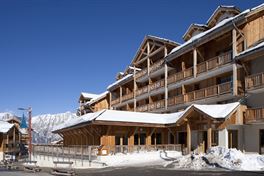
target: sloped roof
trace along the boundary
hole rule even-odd
[[[6,133],[15,125],[13,124],[9,123],[5,121],[0,120],[0,133]]]
[[[112,88],[117,85],[118,85],[124,81],[125,81],[132,77],[134,75],[132,74],[127,74],[127,75],[120,79],[111,84],[107,87],[107,91],[108,90]]]
[[[83,124],[92,123],[98,121],[110,122],[131,123],[131,124],[136,123],[140,123],[156,125],[169,125],[177,123],[180,119],[184,117],[185,114],[188,114],[191,109],[194,108],[205,114],[210,117],[216,119],[223,119],[228,118],[230,114],[231,114],[241,105],[237,102],[235,103],[211,105],[202,105],[194,104],[190,106],[183,111],[174,113],[166,114],[161,114],[141,112],[120,111],[116,110],[104,110],[93,113],[89,113],[78,118],[67,121],[54,129],[53,128],[53,132],[55,132]]]
[[[189,38],[187,37],[190,33],[191,32],[194,30],[200,29],[201,32],[202,30],[202,32],[206,30],[207,28],[208,30],[208,26],[203,24],[200,24],[194,23],[190,25],[185,33],[182,38],[185,40],[186,40]]]
[[[81,92],[81,96],[83,96],[85,98],[90,99],[95,98],[99,95],[98,94],[94,94],[85,92]]]

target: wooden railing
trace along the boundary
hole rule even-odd
[[[212,86],[198,90],[190,92],[187,93],[183,95],[179,95],[174,97],[169,97],[168,100],[168,106],[172,106],[193,101],[202,99],[211,97],[216,96],[223,94],[230,93],[232,92],[232,87],[231,82],[227,82],[222,84]]]
[[[254,122],[262,120],[264,120],[264,109],[263,107],[261,108],[248,109],[246,110],[245,123],[247,123]]]
[[[183,70],[185,71],[178,72],[169,76],[168,79],[168,84],[177,83],[175,82],[180,81],[184,79],[189,78],[193,76],[193,67],[190,67],[190,68]]]
[[[146,104],[147,105],[143,105],[136,107],[136,111],[139,112],[144,112],[148,111],[148,105]]]
[[[245,81],[246,85],[246,89],[252,89],[257,88],[263,86],[264,86],[264,73],[260,73],[252,75],[251,75],[247,77],[246,77]]]
[[[162,68],[163,65],[165,61],[163,59],[159,61],[154,63],[155,64],[151,65],[149,69],[150,69],[149,72],[152,73]]]
[[[118,98],[116,99],[111,101],[111,104],[114,105],[120,103],[120,98]]]
[[[164,87],[165,83],[165,80],[163,79],[158,81],[157,81],[149,85],[149,90],[152,91],[158,89],[162,87]]]
[[[164,100],[160,100],[153,103],[149,104],[149,110],[151,111],[163,108],[165,107],[165,100],[163,99]]]
[[[134,97],[133,92],[122,96],[122,102],[132,99]]]
[[[137,72],[135,76],[136,78],[137,79],[138,79],[146,75],[147,73],[147,68],[142,69],[141,71]]]
[[[232,57],[231,52],[228,52],[224,53],[220,55],[206,61],[201,63],[197,64],[197,74],[198,74],[209,71],[209,70],[214,69],[218,67],[226,64],[232,61]]]
[[[148,92],[148,86],[143,86],[145,87],[139,88],[136,92],[136,96],[138,96],[144,94]]]

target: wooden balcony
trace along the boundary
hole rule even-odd
[[[139,88],[136,92],[136,96],[139,96],[143,94],[148,93],[148,86],[143,86],[145,87]]]
[[[149,69],[150,69],[149,72],[151,73],[155,72],[160,69],[161,69],[163,65],[165,62],[163,59],[159,61],[154,63],[155,64],[151,65]]]
[[[181,81],[181,80],[189,78],[193,76],[193,67],[190,67],[190,68],[183,70],[185,71],[178,72],[174,74],[169,76],[168,79],[168,84],[176,83],[177,81]]]
[[[245,78],[246,89],[249,90],[257,89],[258,88],[262,88],[264,85],[264,73],[260,73],[252,75],[251,75]]]
[[[202,99],[211,97],[223,94],[230,93],[231,93],[231,87],[232,89],[231,82],[226,82],[221,84],[212,86],[198,90],[190,92],[185,94],[185,102],[189,102]]]
[[[149,85],[149,90],[152,91],[156,90],[165,86],[165,80],[163,79],[158,81],[157,81]]]
[[[248,109],[246,110],[245,123],[249,123],[263,121],[264,119],[264,109],[263,107],[261,108]]]
[[[134,96],[133,92],[130,93],[122,96],[122,102],[129,100],[134,98]]]
[[[172,106],[190,102],[202,99],[209,98],[214,96],[218,96],[223,94],[232,93],[232,86],[231,82],[221,84],[212,86],[202,89],[186,93],[186,94],[168,98],[168,106]]]
[[[147,112],[148,110],[148,105],[146,104],[147,105],[143,105],[136,107],[136,111],[139,112]]]
[[[224,65],[231,62],[232,61],[232,57],[231,52],[228,52],[224,53],[220,55],[206,61],[201,63],[197,64],[197,74],[200,74],[211,70],[219,67],[220,66]]]
[[[165,107],[165,100],[163,99],[164,100],[160,100],[152,103],[147,106],[149,106],[149,110],[151,111],[161,109]]]
[[[146,75],[147,73],[147,68],[145,68],[140,71],[136,73],[135,78],[138,79]]]
[[[116,104],[120,103],[120,98],[118,98],[116,99],[111,101],[112,106],[113,105],[117,105]]]
[[[172,97],[168,98],[168,106],[172,106],[182,104],[184,103],[184,95],[179,95]]]

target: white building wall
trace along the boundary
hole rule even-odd
[[[218,142],[219,146],[223,147],[228,148],[228,132],[226,128],[218,131],[219,138],[218,139],[219,141]]]

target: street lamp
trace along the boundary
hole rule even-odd
[[[30,107],[28,108],[18,108],[18,110],[19,110],[27,111],[28,113],[29,118],[28,121],[29,128],[28,126],[29,136],[29,149],[28,147],[29,155],[29,160],[31,160],[32,146],[32,132],[31,134],[32,130],[31,124],[32,114],[32,108]]]

